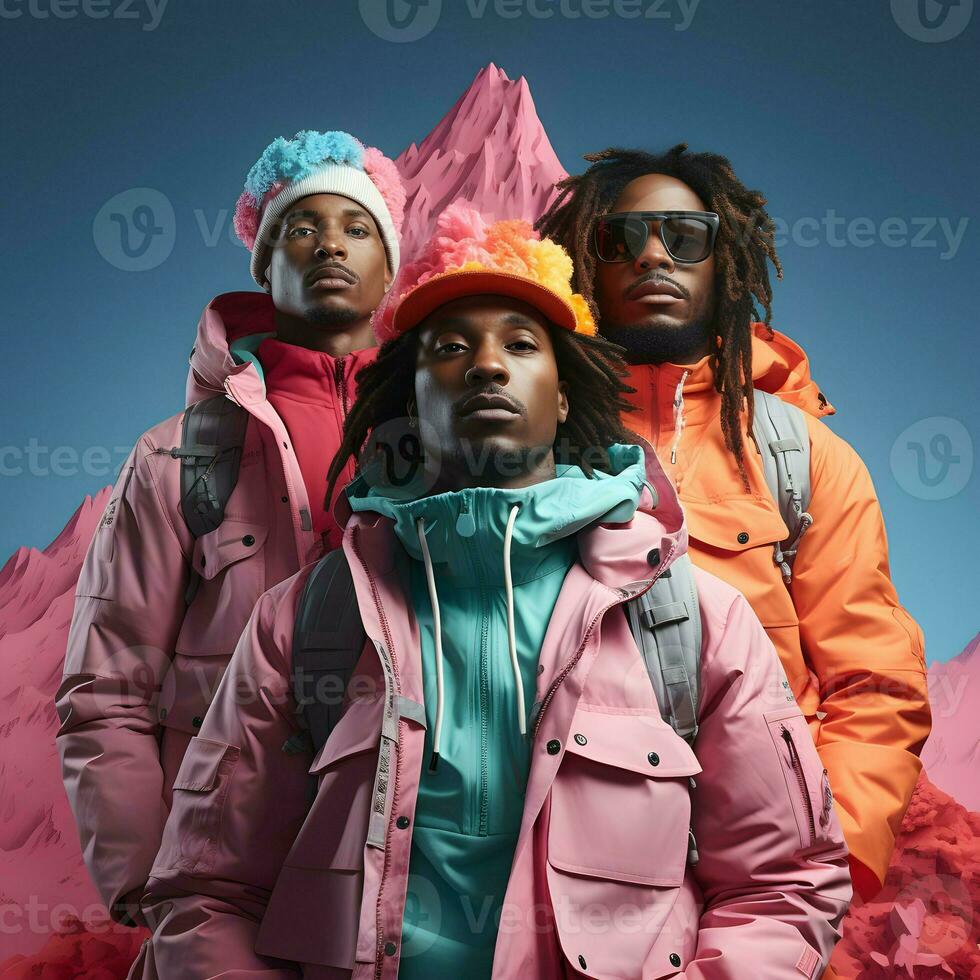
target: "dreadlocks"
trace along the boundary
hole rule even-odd
[[[555,327],[550,330],[559,378],[568,384],[569,408],[566,420],[557,427],[554,449],[556,463],[576,464],[591,478],[593,468],[609,469],[608,447],[615,443],[637,442],[641,439],[623,426],[620,415],[633,409],[623,396],[636,391],[622,380],[628,370],[621,356],[622,348],[598,336],[589,336]],[[381,345],[376,360],[361,369],[356,376],[358,395],[346,419],[342,441],[328,472],[326,507],[332,499],[335,483],[350,458],[357,456],[371,432],[390,420],[405,418],[407,402],[414,398],[418,332],[417,327]]]
[[[749,488],[743,457],[743,439],[740,419],[743,399],[748,411],[747,429],[751,434],[754,414],[751,354],[752,322],[759,319],[756,302],[764,309],[763,322],[769,327],[772,296],[767,261],[771,261],[780,279],[783,271],[774,246],[774,223],[765,209],[766,200],[760,192],[747,189],[735,175],[729,159],[714,153],[687,153],[687,144],[680,143],[661,155],[613,147],[584,157],[592,164],[582,175],[568,177],[556,184],[559,194],[534,228],[563,245],[574,260],[573,288],[587,299],[598,324],[600,316],[593,294],[597,260],[591,243],[596,218],[610,211],[628,182],[650,173],[665,174],[686,183],[721,218],[715,248],[715,308],[711,362],[715,389],[722,395],[721,422],[726,446],[735,457],[744,487]]]

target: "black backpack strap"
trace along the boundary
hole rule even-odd
[[[291,738],[282,746],[285,752],[312,751],[315,756],[326,742],[341,715],[344,693],[366,641],[350,567],[342,548],[329,551],[312,569],[298,602],[293,637],[291,677],[297,716],[303,735]],[[310,791],[315,794],[316,779]]]
[[[248,418],[248,412],[223,394],[192,404],[185,412],[182,426],[180,447],[170,450],[170,455],[181,460],[181,488],[180,509],[186,525],[195,539],[217,529],[223,521],[227,503],[237,483]],[[201,579],[196,569],[192,569],[185,598],[188,605],[196,594]]]

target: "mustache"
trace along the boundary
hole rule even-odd
[[[523,417],[527,418],[527,411],[526,406],[507,392],[500,385],[492,384],[482,389],[469,392],[455,403],[453,407],[453,413],[457,418],[461,415],[471,401],[478,396],[489,396],[498,397],[506,401],[513,410]]]
[[[336,270],[349,277],[352,283],[358,282],[360,278],[355,271],[340,262],[333,261],[323,263],[317,266],[304,277],[306,284],[310,285],[317,279],[323,276],[323,274],[332,270]]]
[[[690,300],[690,292],[680,283],[674,279],[656,270],[653,270],[644,274],[632,282],[623,292],[624,297],[640,286],[649,282],[660,283],[668,283],[675,287],[682,295],[686,299]]]

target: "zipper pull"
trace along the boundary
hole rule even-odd
[[[833,804],[833,794],[830,786],[828,769],[823,768],[823,807],[822,822],[826,823],[829,819]]]
[[[688,840],[687,861],[689,865],[694,866],[699,862],[699,854],[696,839],[692,828],[689,827]]]
[[[456,532],[463,537],[470,537],[474,535],[476,530],[475,520],[469,509],[469,499],[463,496],[459,515],[456,522]]]

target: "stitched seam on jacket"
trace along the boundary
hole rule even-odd
[[[148,457],[155,454],[155,450],[148,450],[142,454],[142,461],[146,467],[147,474],[160,510],[164,517],[176,543],[186,563],[190,564],[192,556],[186,552],[175,529],[174,524],[167,507],[163,500],[153,468],[148,461]],[[140,442],[145,441],[141,438]]]

